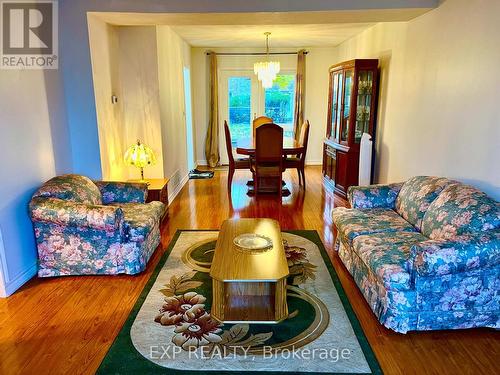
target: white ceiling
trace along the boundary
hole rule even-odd
[[[172,26],[172,29],[191,45],[197,47],[265,47],[265,39],[264,32],[268,31],[272,33],[270,37],[270,47],[320,47],[335,46],[357,34],[375,23],[343,23],[341,24],[316,24],[294,25],[190,25]]]
[[[368,9],[325,11],[311,11],[295,12],[291,11],[281,12],[250,12],[228,13],[146,13],[124,12],[87,12],[87,16],[94,16],[110,24],[118,26],[149,25],[273,25],[305,25],[328,24],[357,23],[399,22],[413,19],[431,10],[433,8],[406,8],[398,9],[392,8],[390,9]],[[275,2],[267,0],[267,4]],[[246,0],[249,4],[253,1]],[[216,1],[209,2],[205,3],[216,3]],[[305,0],[300,0],[305,3]]]
[[[350,9],[330,11],[280,12],[198,13],[144,13],[122,12],[88,12],[89,18],[94,16],[114,26],[157,25],[168,25],[184,39],[194,47],[248,47],[252,48],[265,46],[264,32],[268,31],[272,33],[270,40],[270,47],[302,47],[335,46],[350,38],[378,22],[395,22],[408,21],[432,9],[430,8],[388,8],[384,9]],[[356,4],[346,0],[350,4]],[[386,0],[390,2],[395,0]]]

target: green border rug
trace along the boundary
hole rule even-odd
[[[199,374],[207,372],[215,374],[288,374],[363,373],[382,374],[381,369],[357,319],[317,232],[313,230],[283,231],[290,270],[288,301],[290,315],[286,321],[275,325],[257,324],[220,325],[210,320],[211,282],[207,272],[213,251],[217,230],[178,230],[161,258],[124,324],[98,369],[97,374]],[[345,343],[350,342],[354,356],[351,369],[347,357],[341,371],[325,372],[326,365],[319,355],[310,362],[299,359],[294,362],[282,356],[288,346],[302,354],[321,344],[325,348],[340,348],[339,342],[345,338]],[[190,349],[183,346],[194,341],[185,342],[191,328],[200,329],[200,324],[210,332],[209,336],[198,336],[199,340],[194,339],[197,349],[209,348],[213,357],[214,349],[232,347],[250,348],[250,353],[257,353],[257,357],[241,359],[242,353],[234,354],[233,362],[229,362],[227,353],[217,362],[214,358],[192,360],[185,358]],[[146,357],[147,348],[154,340],[167,342],[185,356],[179,359],[163,358]],[[274,348],[280,348],[280,357],[269,359],[278,361],[265,368],[263,354],[264,345]],[[193,307],[184,314],[173,314],[171,308],[176,302],[179,308]],[[176,276],[175,271],[182,267],[190,272]],[[177,369],[168,368],[156,363],[176,365]],[[343,337],[340,332],[352,332]],[[337,294],[331,292],[333,283]],[[364,369],[357,372],[356,368]]]

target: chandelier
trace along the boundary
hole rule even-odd
[[[276,61],[269,61],[269,38],[270,32],[265,32],[264,34],[266,37],[266,61],[258,62],[254,63],[254,72],[257,76],[259,80],[264,88],[271,88],[276,77],[280,70],[280,62]]]

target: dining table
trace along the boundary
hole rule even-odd
[[[289,155],[301,154],[304,150],[304,146],[298,141],[293,137],[283,137],[283,152],[284,156]],[[240,138],[236,143],[236,153],[243,155],[252,156],[255,154],[255,143],[254,138]]]
[[[283,156],[285,157],[288,155],[296,155],[304,152],[304,146],[298,141],[293,137],[283,137]],[[236,153],[239,154],[249,156],[254,156],[256,147],[254,138],[239,138],[236,143]],[[283,180],[283,185],[282,196],[287,196],[291,194],[284,181]],[[250,188],[248,192],[251,195],[253,195],[253,181],[248,181],[247,184]]]

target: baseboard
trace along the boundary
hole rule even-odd
[[[315,166],[322,165],[322,160],[316,160],[312,159],[314,160],[306,160],[305,165],[310,166]]]
[[[8,271],[5,256],[5,249],[3,243],[3,238],[1,228],[0,229],[0,297],[5,297],[7,296],[7,292],[5,287],[9,280],[8,275]]]
[[[180,179],[178,184],[176,185],[178,186],[173,187],[169,193],[168,199],[169,205],[171,204],[187,182],[188,182],[189,178],[189,174],[187,174],[182,178]]]
[[[207,166],[208,164],[206,160],[199,160],[196,162],[197,166]]]
[[[37,271],[37,264],[36,262],[27,269],[16,276],[11,280],[5,284],[5,295],[1,297],[7,297],[11,295],[34,276],[36,275]]]

